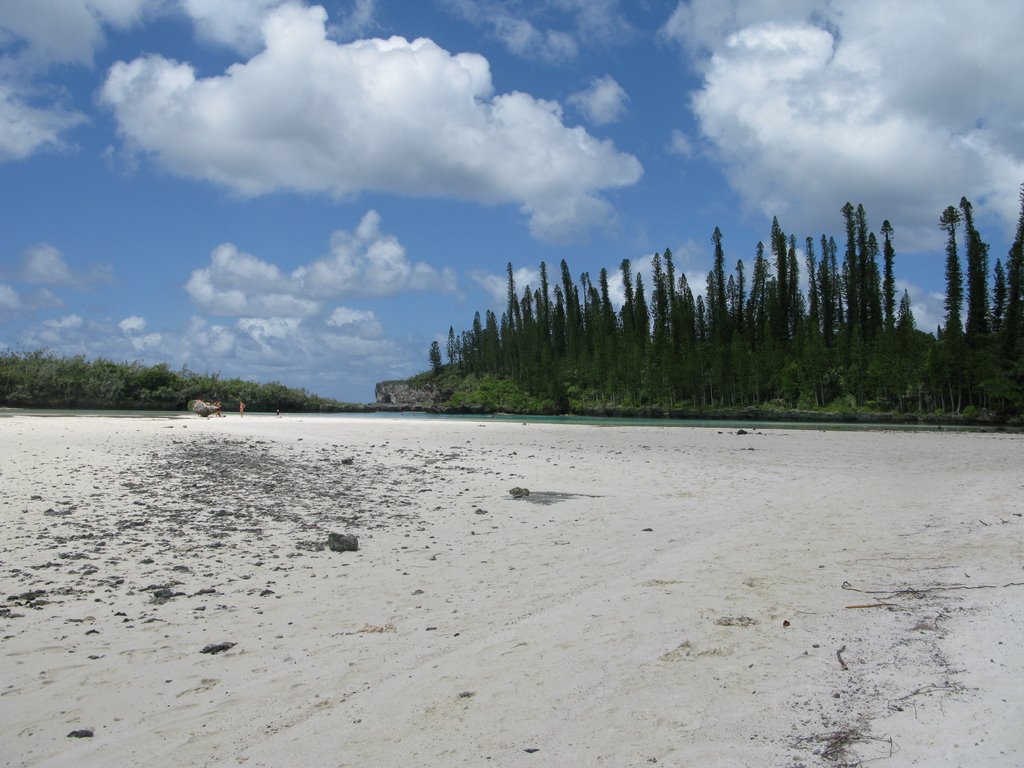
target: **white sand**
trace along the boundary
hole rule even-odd
[[[708,428],[563,426],[494,421],[292,417],[143,419],[17,416],[0,419],[0,608],[0,764],[7,766],[807,766],[876,763],[887,766],[1024,766],[1024,520],[1021,435],[883,431],[829,432],[772,428],[746,434]],[[324,541],[329,530],[359,535],[359,552],[308,551],[296,543]],[[235,642],[225,653],[201,654],[205,645]],[[529,501],[509,496],[515,485],[532,490]],[[93,730],[92,738],[68,738],[80,728]]]

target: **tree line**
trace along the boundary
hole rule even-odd
[[[653,254],[649,287],[627,258],[619,265],[624,299],[618,312],[613,308],[606,268],[594,279],[586,272],[575,282],[564,259],[555,278],[542,262],[539,283],[519,292],[509,263],[506,307],[500,318],[492,310],[475,314],[470,330],[449,329],[445,364],[440,342],[432,343],[429,354],[432,375],[512,382],[533,398],[531,409],[552,412],[590,412],[603,408],[738,408],[768,404],[787,408],[1019,416],[1024,408],[1024,327],[1022,323],[1024,252],[1024,190],[1022,186],[1020,221],[1008,256],[990,265],[989,246],[976,228],[972,205],[966,198],[942,211],[938,221],[946,240],[946,292],[944,321],[934,334],[917,329],[908,292],[897,295],[894,273],[896,233],[888,220],[873,232],[863,205],[845,204],[841,210],[844,231],[841,244],[827,234],[799,241],[773,220],[768,243],[758,242],[749,268],[741,258],[727,271],[723,234],[717,226],[712,233],[713,263],[702,294],[694,292],[684,274],[676,272],[671,250]]]
[[[218,374],[202,374],[183,369],[175,372],[166,364],[147,366],[137,363],[118,363],[102,358],[89,361],[83,356],[63,357],[44,350],[30,352],[0,352],[0,406],[15,407],[173,410],[185,409],[190,400],[222,401],[225,410],[237,410],[239,401],[244,401],[249,411],[315,412],[343,410],[345,406],[334,399],[324,398],[276,382],[259,383],[236,379],[221,379]]]

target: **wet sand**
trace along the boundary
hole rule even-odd
[[[878,761],[885,766],[1007,766],[1024,764],[1024,646],[1024,437],[1012,434],[876,431],[849,432],[559,425],[495,421],[245,416],[219,419],[16,416],[0,418],[0,741],[3,766],[481,766],[819,766]],[[331,531],[358,536],[359,551],[334,552],[324,546]]]

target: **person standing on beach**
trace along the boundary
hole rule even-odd
[[[245,405],[244,401],[240,400],[239,403],[239,407],[240,417],[244,417]]]

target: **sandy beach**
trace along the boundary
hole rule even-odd
[[[989,433],[601,426],[414,418],[344,418],[231,414],[226,419],[0,416],[0,636],[0,766],[380,766],[1024,766],[1024,435]],[[358,551],[333,551],[325,546],[330,532],[358,536]]]

